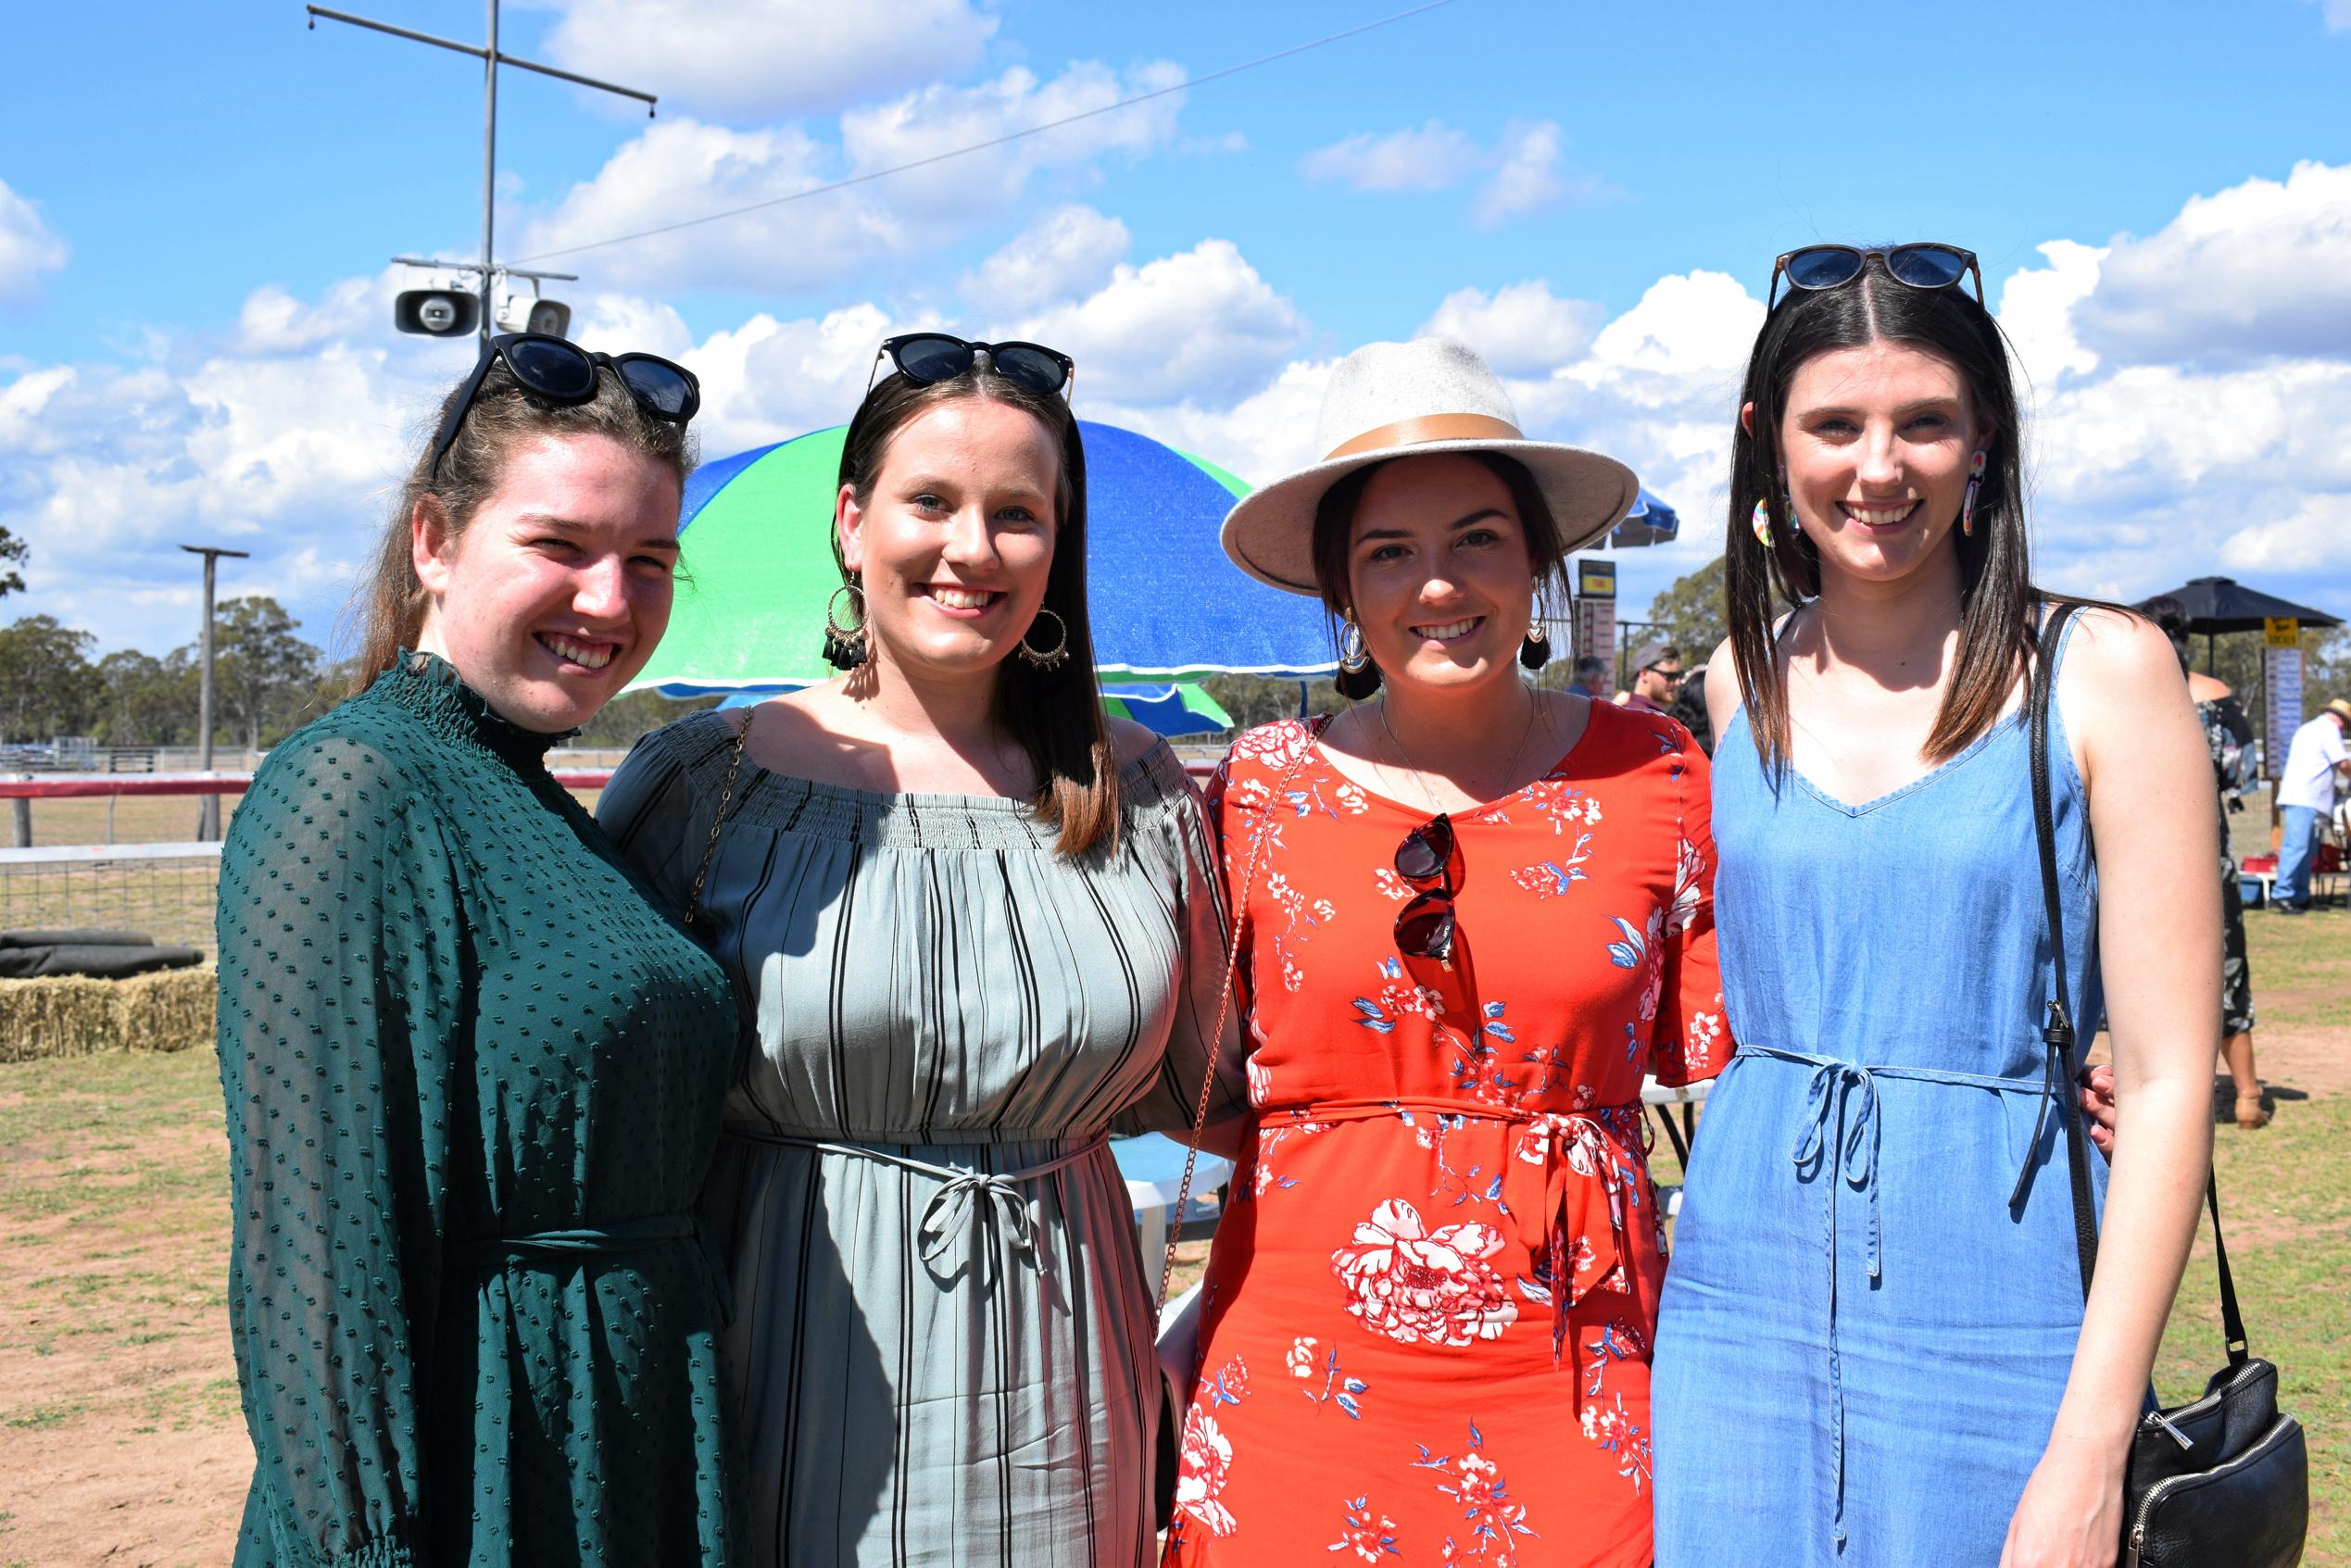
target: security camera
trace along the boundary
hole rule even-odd
[[[453,337],[473,332],[479,321],[479,302],[472,295],[447,290],[416,290],[400,292],[396,298],[395,327],[404,332],[439,337]]]

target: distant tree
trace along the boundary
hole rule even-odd
[[[640,691],[612,700],[584,726],[572,745],[603,748],[632,746],[644,734],[676,721],[689,713],[714,707],[723,698],[716,696],[674,700],[653,691]]]
[[[1694,670],[1705,663],[1728,634],[1723,557],[1717,555],[1707,564],[1679,578],[1652,600],[1647,620],[1658,624],[1645,635],[1673,643],[1680,651],[1684,668]]]
[[[84,733],[94,701],[97,684],[87,656],[94,640],[90,633],[64,626],[49,615],[22,617],[0,632],[0,741],[30,742]]]
[[[123,649],[98,660],[94,671],[99,689],[93,732],[101,744],[112,746],[158,746],[188,744],[195,734],[198,708],[197,673],[188,649],[177,649],[160,659],[141,651]]]
[[[317,681],[321,650],[293,634],[300,624],[269,596],[251,596],[230,599],[219,607],[216,629],[216,686],[220,715],[243,728],[247,749],[258,749],[265,727],[274,729],[300,705]]]
[[[1207,677],[1201,684],[1232,717],[1238,731],[1283,719],[1295,718],[1301,713],[1301,683],[1296,680],[1251,675],[1221,675]],[[1346,706],[1328,678],[1305,682],[1305,710],[1309,715],[1335,712]]]
[[[22,574],[16,569],[29,561],[29,546],[4,527],[0,527],[0,598],[24,588]]]

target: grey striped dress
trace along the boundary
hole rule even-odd
[[[874,794],[742,768],[700,900],[700,931],[734,976],[745,1034],[704,1211],[730,1246],[736,1310],[729,1344],[744,1435],[755,1559],[760,1564],[1133,1565],[1151,1555],[1150,1485],[1160,1411],[1150,1307],[1129,1206],[1104,1134],[1188,1123],[1223,978],[1222,892],[1199,797],[1170,751],[1159,745],[1122,774],[1125,803],[1118,848],[1066,861],[1026,803],[976,797]],[[706,712],[647,736],[610,783],[598,815],[634,864],[682,908],[710,832],[734,740],[728,723]],[[1220,1108],[1240,1105],[1237,1055],[1228,1048]]]

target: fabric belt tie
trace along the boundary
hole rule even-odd
[[[1628,1144],[1645,1156],[1647,1126],[1640,1102],[1573,1112],[1549,1112],[1473,1101],[1331,1101],[1261,1111],[1261,1123],[1328,1123],[1433,1116],[1440,1147],[1447,1121],[1489,1121],[1517,1128],[1506,1171],[1498,1179],[1497,1205],[1518,1222],[1528,1251],[1547,1261],[1554,1366],[1574,1370],[1566,1354],[1570,1310],[1610,1281],[1639,1301],[1639,1282],[1627,1230],[1627,1208],[1639,1206],[1646,1160],[1625,1158]],[[1587,1386],[1579,1376],[1571,1391],[1571,1412],[1578,1412]],[[1612,1333],[1601,1355],[1621,1354]],[[1611,1126],[1612,1114],[1625,1125]]]
[[[509,1236],[491,1236],[459,1238],[452,1246],[459,1258],[481,1268],[510,1266],[550,1269],[590,1257],[649,1250],[685,1240],[693,1241],[725,1324],[734,1322],[733,1292],[725,1270],[698,1219],[687,1212],[622,1221],[600,1226],[557,1229]]]
[[[730,1134],[758,1142],[872,1160],[933,1178],[941,1184],[924,1205],[917,1231],[918,1249],[926,1268],[942,1280],[952,1276],[952,1263],[941,1263],[957,1239],[973,1229],[974,1217],[1016,1252],[1025,1255],[1041,1274],[1050,1273],[1046,1251],[1037,1246],[1039,1223],[1035,1204],[1019,1185],[1073,1165],[1108,1146],[1108,1134],[1099,1134],[1053,1160],[1013,1171],[995,1173],[924,1161],[874,1146],[731,1129]],[[976,1283],[987,1284],[993,1248],[974,1248],[971,1252]]]
[[[1839,1287],[1836,1188],[1840,1180],[1862,1196],[1866,1211],[1866,1263],[1870,1280],[1881,1278],[1880,1215],[1877,1177],[1880,1124],[1878,1088],[1880,1079],[1897,1079],[2045,1097],[2053,1092],[2049,1083],[1971,1073],[1860,1064],[1846,1060],[1741,1043],[1734,1058],[1769,1058],[1810,1070],[1802,1127],[1791,1158],[1801,1173],[1818,1169],[1827,1179],[1825,1248],[1829,1265],[1828,1360],[1833,1472],[1831,1535],[1840,1549],[1845,1544],[1846,1410],[1842,1383],[1842,1359],[1838,1330]],[[2030,1173],[2043,1123],[2038,1122],[2023,1162]]]

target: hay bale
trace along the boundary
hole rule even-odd
[[[111,983],[123,1047],[134,1051],[173,1052],[200,1047],[209,1049],[214,1043],[217,986],[217,973],[209,965],[139,975]]]
[[[217,977],[211,966],[145,974],[117,982],[73,975],[0,981],[0,1064],[116,1050],[172,1051],[212,1046]]]
[[[115,983],[79,976],[0,981],[0,1062],[16,1062],[122,1048],[119,1015],[114,996]]]

